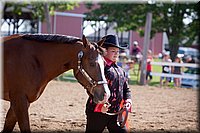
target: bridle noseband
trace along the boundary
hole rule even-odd
[[[77,65],[78,68],[75,73],[76,76],[78,73],[81,73],[86,80],[91,84],[83,87],[90,88],[93,90],[93,88],[97,86],[98,85],[103,84],[107,84],[107,81],[102,81],[104,80],[100,81],[97,81],[93,80],[87,72],[83,69],[82,64],[82,59],[84,54],[83,51],[79,51],[78,56],[78,67]]]

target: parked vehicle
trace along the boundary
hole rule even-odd
[[[181,58],[182,56],[183,61],[185,61],[187,57],[187,56],[191,56],[193,59],[198,60],[200,56],[199,51],[199,50],[194,48],[188,47],[179,47],[178,52],[178,54]]]
[[[184,77],[191,76],[197,76],[197,79],[193,79],[183,78],[181,80],[181,87],[186,88],[191,88],[198,89],[200,86],[199,82],[200,82],[199,76],[200,74],[200,69],[198,68],[189,68],[183,73]]]

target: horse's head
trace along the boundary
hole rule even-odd
[[[77,68],[78,69],[74,70],[74,74],[77,79],[79,83],[83,85],[85,89],[87,89],[88,94],[93,97],[94,102],[99,103],[107,102],[108,99],[110,95],[110,92],[107,83],[104,73],[104,61],[102,55],[104,52],[103,48],[100,46],[103,44],[104,40],[102,40],[97,43],[91,43],[83,36],[82,40],[84,48],[78,52],[77,56],[78,61],[77,62]]]

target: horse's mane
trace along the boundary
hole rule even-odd
[[[34,40],[44,42],[53,42],[64,43],[68,43],[72,44],[77,42],[78,41],[82,41],[80,38],[76,37],[63,35],[55,34],[26,34],[22,36],[22,38],[30,40]]]

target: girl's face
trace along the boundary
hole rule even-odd
[[[116,62],[118,60],[119,54],[119,48],[113,47],[108,47],[108,49],[107,49],[105,57],[109,59],[114,62]]]

